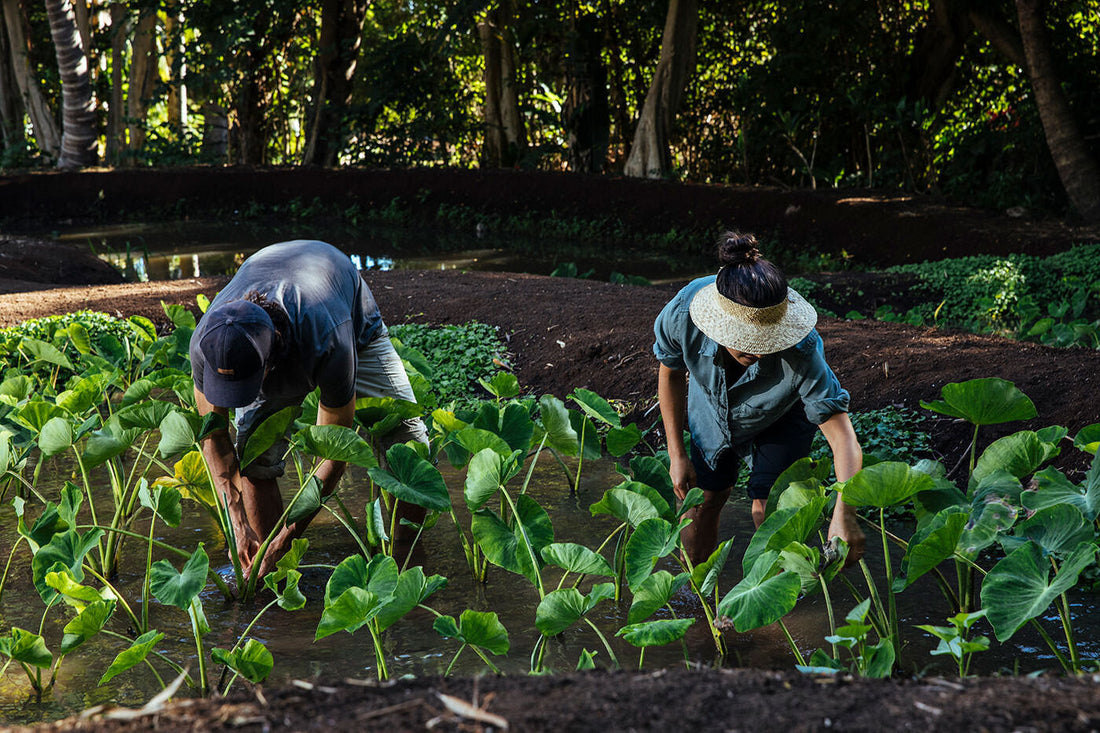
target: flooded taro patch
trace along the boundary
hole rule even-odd
[[[410,674],[540,673],[594,667],[605,669],[744,665],[878,676],[931,668],[947,673],[1091,668],[1097,653],[1087,626],[1091,612],[1074,590],[1092,581],[1100,470],[1096,458],[1083,476],[1065,474],[1047,465],[1060,450],[1096,455],[1100,425],[1070,435],[1063,427],[1013,433],[966,458],[963,478],[949,481],[945,465],[868,460],[865,470],[841,486],[831,481],[828,462],[802,461],[778,480],[766,523],[753,535],[745,506],[727,509],[720,548],[698,568],[682,561],[678,533],[699,492],[675,501],[662,454],[647,448],[641,426],[623,422],[613,405],[588,389],[561,396],[525,396],[515,378],[505,372],[480,380],[484,401],[463,406],[440,404],[426,355],[401,347],[421,404],[366,399],[357,404],[357,430],[312,426],[310,408],[276,415],[245,450],[249,456],[290,431],[285,522],[320,507],[314,468],[319,459],[345,460],[355,467],[301,542],[263,580],[242,575],[220,498],[212,489],[197,445],[213,425],[194,412],[186,349],[193,321],[183,309],[168,309],[176,328],[163,335],[140,317],[101,329],[78,320],[10,343],[0,394],[0,467],[4,471],[3,547],[8,548],[0,609],[5,711],[11,721],[53,718],[107,700],[136,705],[173,684],[181,694],[207,694],[254,683],[331,675],[385,679]],[[927,409],[981,427],[1034,416],[1034,404],[1010,382],[981,379],[947,385]],[[845,547],[821,548],[823,521],[838,491],[865,511],[869,558],[841,573]],[[414,502],[430,510],[411,556],[393,556],[393,500]],[[399,444],[379,459],[376,441],[413,409],[426,416],[433,440],[425,452]]]

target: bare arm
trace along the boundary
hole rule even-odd
[[[211,472],[211,477],[215,487],[229,500],[239,492],[240,478],[238,458],[227,427],[210,432],[201,442],[201,450]],[[194,391],[196,408],[201,417],[211,412],[227,417],[227,409],[211,405],[202,392],[196,387]]]
[[[354,421],[356,399],[353,395],[351,400],[343,406],[332,408],[322,404],[318,405],[317,425],[326,425],[333,424],[351,428]],[[335,461],[326,460],[321,463],[316,474],[317,478],[322,482],[322,496],[329,496],[336,488],[339,480],[345,471],[346,463]]]
[[[819,426],[831,448],[837,480],[841,482],[846,481],[862,468],[862,451],[847,413],[837,413]],[[846,565],[854,564],[863,556],[865,536],[858,525],[854,508],[845,503],[841,496],[836,503],[828,532],[828,538],[838,536],[848,544],[850,549]]]
[[[687,391],[687,372],[683,370],[675,370],[661,364],[659,368],[658,396],[663,425],[667,438],[667,444],[670,460],[670,475],[675,493],[682,500],[696,481],[695,472],[682,440],[686,419]]]

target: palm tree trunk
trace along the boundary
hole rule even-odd
[[[53,115],[45,98],[28,63],[26,50],[28,46],[23,17],[18,0],[1,0],[3,7],[4,19],[10,45],[12,68],[18,89],[31,122],[34,139],[39,150],[52,158],[58,158],[61,146],[61,140]]]
[[[77,168],[93,165],[98,161],[96,120],[87,59],[82,45],[72,4],[67,0],[45,0],[62,84],[63,122],[60,154],[57,164],[58,168]]]

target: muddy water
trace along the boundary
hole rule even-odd
[[[231,274],[246,256],[269,243],[301,238],[321,239],[339,246],[364,270],[421,269],[452,269],[550,274],[560,263],[576,263],[580,275],[592,270],[592,278],[607,280],[613,271],[645,277],[655,282],[665,279],[686,279],[712,270],[711,258],[690,259],[681,253],[641,252],[607,243],[591,244],[499,236],[472,228],[441,231],[371,227],[366,228],[326,230],[313,227],[264,227],[235,223],[175,222],[171,223],[146,223],[76,228],[50,233],[61,241],[90,248],[133,280],[160,280]]]
[[[299,612],[269,611],[251,633],[274,654],[275,668],[267,684],[276,685],[296,679],[374,678],[376,673],[368,632],[340,633],[314,642],[329,567],[356,550],[353,542],[330,515],[322,513],[309,529],[310,550],[300,588],[310,601]],[[495,611],[509,632],[511,653],[494,661],[507,674],[525,674],[538,633],[533,623],[538,594],[524,578],[491,566],[488,585],[475,584],[467,571],[453,522],[446,516],[425,537],[412,562],[449,579],[447,587],[426,601],[434,610],[457,617],[466,608]],[[34,701],[21,670],[13,664],[0,679],[0,718],[13,723],[55,719],[102,703],[140,706],[161,688],[148,668],[136,667],[100,688],[96,683],[125,642],[100,635],[65,659],[55,687],[42,701]],[[794,663],[787,641],[777,625],[742,634],[726,632],[730,653],[725,660],[718,659],[696,603],[685,595],[674,600],[676,615],[697,617],[683,644],[651,649],[644,655],[647,670],[682,664],[741,666],[790,669]],[[591,516],[587,508],[620,479],[609,462],[588,463],[583,472],[579,492],[573,496],[560,466],[544,458],[536,469],[530,493],[546,508],[553,522],[556,541],[574,541],[595,548],[617,524],[612,519]],[[432,630],[433,614],[418,608],[384,634],[385,653],[391,676],[441,674],[459,647]],[[898,597],[905,646],[901,666],[905,672],[953,674],[952,660],[928,655],[935,644],[913,624],[943,624],[949,609],[935,585],[929,582],[916,585]],[[6,633],[13,625],[37,631],[44,607],[31,582],[29,554],[23,544],[15,557],[0,605],[0,629]],[[1025,630],[1007,644],[974,659],[974,672],[1049,670],[1057,666],[1042,644]],[[205,640],[206,649],[231,646],[269,597],[254,604],[227,602],[210,585],[202,597],[212,632]],[[203,541],[213,564],[229,577],[224,544],[205,512],[185,501],[182,527],[158,533],[166,542],[190,550]],[[157,649],[178,663],[197,671],[196,652],[186,615],[176,608],[152,605],[152,625],[166,635]],[[597,652],[597,664],[611,667],[606,649],[589,627],[581,622],[548,643],[545,665],[562,671],[574,669],[583,649]],[[806,656],[830,633],[821,595],[803,601],[784,621]],[[740,560],[752,532],[747,503],[741,500],[726,507],[722,534],[736,537],[734,551],[718,586],[722,595],[740,579]],[[625,622],[629,603],[603,602],[590,616],[609,640],[622,667],[637,668],[639,651],[613,635]],[[132,604],[139,596],[145,549],[132,540],[126,547],[118,586]],[[351,473],[344,481],[340,494],[347,506],[362,515],[367,483],[363,473]],[[53,608],[43,626],[48,647],[56,649],[71,611]],[[0,547],[6,556],[15,539],[15,516],[9,501],[0,510]],[[1088,641],[1088,656],[1097,654],[1094,615],[1078,606],[1078,635]],[[455,664],[454,674],[480,674],[486,671],[480,659],[468,649]],[[838,617],[855,605],[839,582],[832,589]],[[462,506],[462,473],[444,469],[456,506]],[[874,575],[881,579],[882,555],[875,552],[876,538],[868,538]],[[109,628],[128,634],[122,614],[117,612]],[[863,579],[857,571],[849,571],[849,578],[864,593]],[[66,477],[60,463],[52,468],[55,481]],[[556,586],[557,576],[547,569],[548,590]],[[153,662],[167,680],[172,674],[161,662]],[[679,572],[668,559],[660,567]],[[1045,624],[1053,635],[1057,625]],[[469,527],[465,511],[459,517]]]

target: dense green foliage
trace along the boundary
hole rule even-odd
[[[749,0],[737,3],[701,3],[695,37],[695,62],[669,137],[675,176],[684,180],[812,187],[864,186],[942,193],[979,205],[1061,211],[1066,204],[1020,53],[1015,5],[1010,0],[880,3],[855,0]],[[553,170],[575,167],[576,137],[598,141],[596,171],[621,172],[660,52],[668,0],[593,3],[405,2],[387,0],[366,5],[358,46],[346,100],[325,101],[338,117],[327,132],[340,138],[337,164],[383,166],[437,165],[474,166],[482,162],[486,122],[486,58],[478,27],[489,22],[510,53],[522,139],[504,164]],[[130,0],[94,16],[89,51],[102,145],[110,163],[160,165],[211,162],[296,164],[305,156],[315,122],[322,44],[322,12],[316,3],[243,0],[230,4],[190,0],[174,5],[172,16],[142,0]],[[1046,30],[1058,80],[1094,157],[1097,151],[1096,120],[1100,119],[1100,6],[1096,0],[1066,0],[1047,7]],[[52,110],[60,109],[61,85],[44,11],[27,5],[28,67]],[[34,136],[15,124],[5,137],[0,167],[52,163]],[[143,84],[132,77],[138,20],[157,11],[152,75]],[[169,108],[181,86],[186,88],[186,109]],[[135,107],[110,112],[117,99]],[[493,20],[506,5],[509,18]]]
[[[473,323],[439,326],[410,323],[389,326],[390,335],[403,345],[419,351],[425,358],[431,369],[431,384],[439,403],[444,405],[453,403],[458,407],[466,407],[477,402],[479,391],[483,399],[486,395],[477,386],[479,379],[488,379],[498,372],[506,357],[506,348],[500,337],[497,328],[483,323]]]

